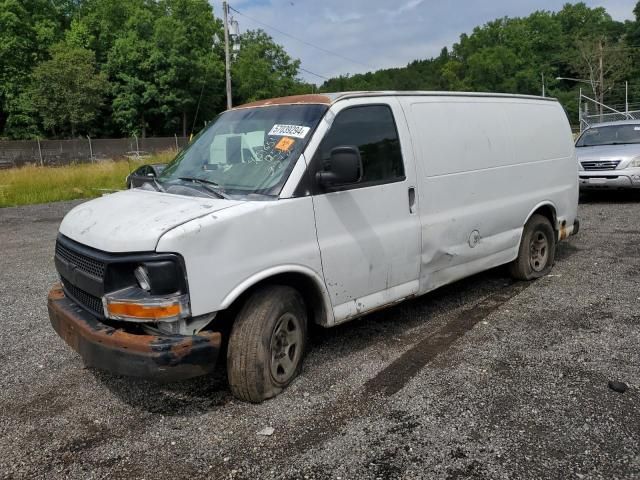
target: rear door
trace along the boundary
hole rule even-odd
[[[356,99],[337,103],[332,109],[335,116],[311,163],[310,172],[313,179],[333,148],[340,146],[356,146],[360,151],[363,163],[363,175],[361,181],[328,192],[315,189],[314,198],[317,232],[326,284],[331,297],[336,323],[417,293],[420,263],[420,228],[415,187],[415,172],[411,142],[402,111],[396,99],[389,97],[372,104],[368,99]]]

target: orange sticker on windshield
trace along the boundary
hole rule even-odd
[[[289,137],[284,137],[280,139],[280,141],[275,145],[275,149],[285,152],[289,151],[295,143],[295,140]]]

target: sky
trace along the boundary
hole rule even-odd
[[[414,60],[437,56],[443,47],[449,47],[458,40],[461,33],[470,33],[473,28],[500,17],[526,16],[536,10],[559,11],[568,0],[319,0],[231,0],[229,4],[243,15],[233,14],[242,30],[262,28],[293,57],[301,60],[301,77],[310,82],[320,84],[327,78],[348,74],[362,73],[382,68],[401,67]],[[615,20],[633,19],[632,10],[638,0],[585,0],[590,7],[603,6]],[[222,0],[211,0],[216,16],[222,16]]]

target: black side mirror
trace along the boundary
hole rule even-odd
[[[340,146],[332,149],[328,161],[325,162],[324,169],[316,173],[316,180],[321,187],[330,187],[356,183],[361,180],[363,172],[362,160],[359,149],[354,146]]]

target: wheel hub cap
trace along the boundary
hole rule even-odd
[[[542,232],[538,231],[533,234],[530,246],[530,262],[531,268],[538,273],[546,268],[549,255],[549,242],[546,235]]]
[[[302,331],[300,327],[298,319],[292,314],[285,314],[277,322],[271,337],[271,374],[276,381],[283,383],[289,380],[294,374],[298,365],[301,353],[302,339]]]

